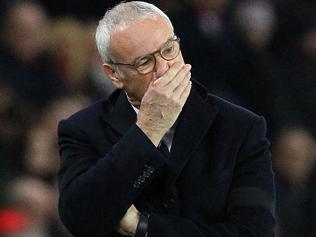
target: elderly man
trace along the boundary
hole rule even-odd
[[[275,223],[273,215],[274,197],[274,184],[270,158],[269,145],[265,135],[266,126],[263,118],[206,92],[205,88],[191,79],[190,65],[185,63],[180,50],[180,40],[176,35],[169,19],[163,12],[153,5],[145,2],[136,1],[119,4],[107,12],[99,24],[96,35],[97,46],[103,60],[104,72],[118,89],[107,99],[102,100],[79,112],[59,124],[59,139],[61,158],[60,183],[60,213],[62,221],[75,236],[113,236],[159,237],[264,236],[272,236]]]

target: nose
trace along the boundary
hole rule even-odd
[[[157,76],[158,78],[162,76],[170,67],[171,65],[170,66],[170,61],[168,61],[161,57],[161,55],[159,55],[159,53],[155,55],[155,58],[156,62],[154,70],[157,74]]]

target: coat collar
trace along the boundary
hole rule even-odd
[[[110,112],[105,115],[104,118],[105,122],[108,124],[121,135],[123,135],[136,121],[136,114],[128,100],[126,95],[124,91],[120,90],[115,90],[111,95],[109,99],[110,105],[111,103],[111,108]]]
[[[189,150],[193,150],[194,148],[204,136],[213,122],[217,114],[218,110],[216,106],[211,104],[207,100],[207,94],[205,90],[200,85],[195,83],[195,86],[194,86],[180,116],[179,121],[177,125],[173,143],[173,148],[172,152],[175,156],[187,154]]]
[[[205,136],[215,119],[218,112],[218,108],[209,101],[208,102],[207,92],[205,88],[196,82],[194,82],[190,95],[184,107],[180,118],[176,128],[175,134],[173,139],[173,143],[171,152],[172,160],[171,165],[172,173],[169,178],[168,182],[172,183],[178,176],[181,172],[187,162],[192,155],[191,155],[200,143]]]

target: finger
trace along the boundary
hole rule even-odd
[[[153,76],[151,82],[153,83],[158,79],[157,74],[156,72],[153,72]]]
[[[170,80],[168,84],[166,84],[167,89],[172,91],[172,92],[180,85],[190,72],[191,68],[191,65],[187,64],[183,66],[183,67],[172,80]]]
[[[154,72],[151,80],[148,87],[150,87],[154,85],[159,78],[157,78],[157,74],[158,73]]]
[[[182,68],[184,65],[184,64],[180,62],[176,62],[170,67],[164,75],[156,80],[155,80],[154,84],[160,83],[162,87],[168,84],[177,74]]]
[[[191,76],[191,72],[188,72],[185,77],[178,86],[174,89],[173,94],[173,98],[178,99],[180,98],[183,93],[190,82]]]
[[[180,100],[183,101],[183,106],[186,101],[190,93],[192,86],[192,81],[189,81],[189,83],[183,92],[180,96]]]

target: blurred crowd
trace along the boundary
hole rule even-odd
[[[316,148],[316,0],[172,0],[151,1],[164,10],[170,17],[174,25],[176,34],[181,38],[181,47],[185,60],[192,65],[192,77],[205,85],[209,91],[247,108],[265,117],[268,123],[268,136],[272,143],[271,147],[277,186],[276,218],[278,223],[276,237],[316,237],[316,172],[315,168]],[[60,222],[57,211],[58,201],[58,183],[57,178],[59,159],[56,132],[58,122],[87,105],[110,94],[114,88],[102,72],[102,65],[95,46],[94,37],[95,27],[107,8],[118,2],[114,0],[108,1],[88,1],[58,0],[52,1],[0,0],[1,19],[0,44],[0,237],[69,237],[70,235]]]

